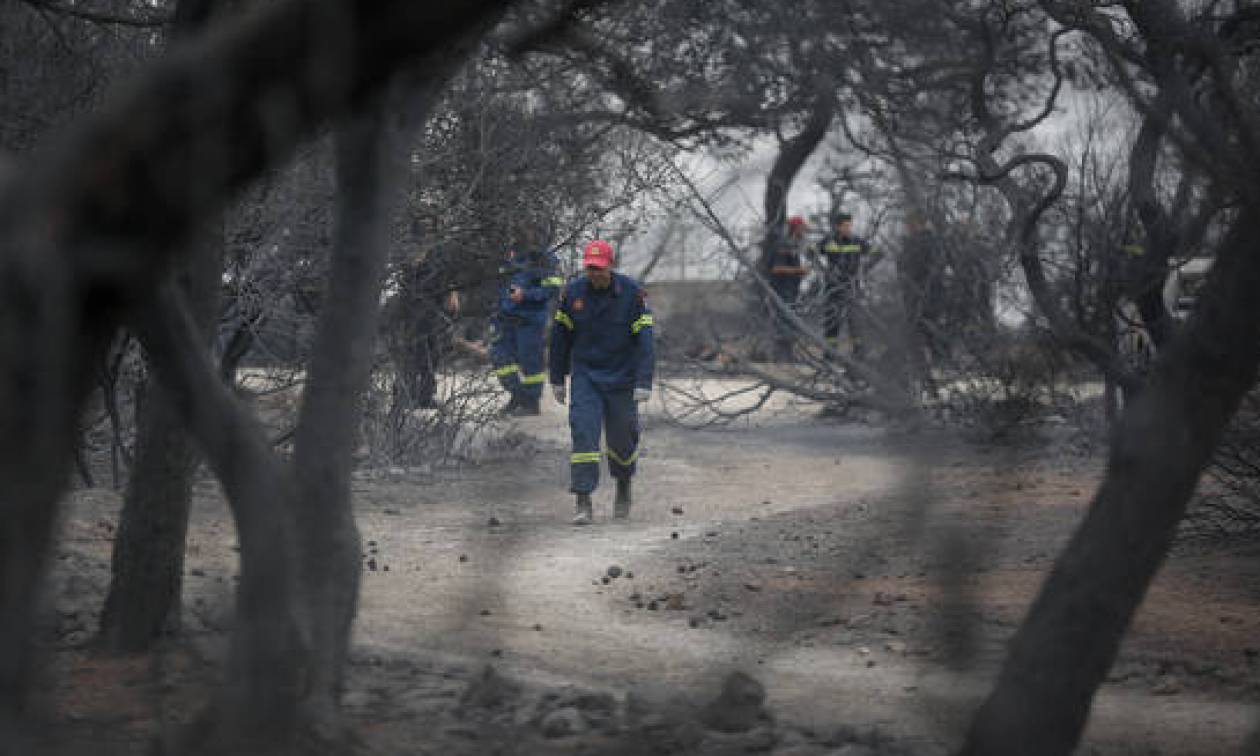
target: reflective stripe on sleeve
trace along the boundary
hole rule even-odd
[[[652,327],[654,326],[654,319],[652,314],[644,314],[634,321],[631,325],[631,329],[632,333],[637,335],[643,328]]]
[[[521,373],[520,382],[524,385],[535,385],[545,383],[547,375],[544,371],[544,373],[540,373],[528,375]]]
[[[491,370],[491,375],[498,377],[504,377],[519,372],[519,364],[511,364],[497,368]]]
[[[558,287],[563,286],[565,282],[564,278],[557,276],[552,276],[541,279],[541,285],[545,287]]]
[[[568,314],[561,310],[557,310],[554,317],[555,321],[565,326],[570,330],[574,330],[575,326],[574,322]]]
[[[854,243],[845,244],[841,244],[834,242],[828,242],[823,246],[823,251],[828,254],[856,254],[862,252],[862,245]]]

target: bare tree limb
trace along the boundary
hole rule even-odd
[[[173,20],[173,14],[148,12],[142,13],[115,13],[93,10],[53,0],[20,0],[30,5],[53,14],[77,19],[103,25],[112,25],[139,28],[159,28],[169,25]]]
[[[748,261],[727,229],[693,181],[679,167],[673,166],[677,177],[688,189],[711,228],[723,242],[730,256],[756,284],[763,297],[775,309],[777,314],[787,322],[808,342],[876,389],[877,393],[869,397],[871,405],[895,414],[903,414],[913,409],[900,396],[900,392],[884,377],[865,365],[835,352],[820,334],[806,325],[795,312],[782,301],[756,266]],[[852,383],[847,375],[829,361],[822,361],[822,367],[839,385],[848,386]]]

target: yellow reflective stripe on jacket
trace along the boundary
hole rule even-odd
[[[636,461],[639,455],[638,449],[631,453],[628,459],[623,459],[615,452],[610,448],[605,450],[609,458],[623,467],[628,467]]]
[[[519,372],[519,364],[511,364],[497,368],[491,370],[491,375],[498,377],[504,377]]]
[[[558,287],[563,286],[565,282],[564,278],[557,276],[552,276],[541,279],[541,285],[545,287]]]
[[[544,383],[546,379],[547,374],[545,373],[540,373],[528,375],[522,374],[520,380],[523,385],[534,385]]]
[[[1131,256],[1139,256],[1143,255],[1145,251],[1143,246],[1138,244],[1131,244],[1122,246],[1122,251]]]
[[[834,242],[827,242],[823,248],[823,252],[830,254],[856,254],[862,252],[862,245],[857,243],[841,244]]]
[[[557,310],[554,317],[555,321],[565,326],[570,330],[574,330],[575,326],[574,322],[568,314],[561,310]]]
[[[631,329],[632,333],[637,335],[643,328],[654,326],[654,319],[652,314],[644,314],[634,321],[631,325]]]
[[[594,463],[598,463],[602,456],[600,452],[576,452],[571,454],[571,463],[575,464]]]

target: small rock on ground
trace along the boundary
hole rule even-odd
[[[556,739],[583,733],[587,730],[587,724],[576,707],[565,707],[551,712],[544,717],[539,726],[545,738]]]
[[[724,681],[720,694],[704,708],[701,714],[701,720],[709,729],[728,733],[749,731],[769,717],[763,706],[765,699],[765,688],[759,681],[743,672],[732,672]]]

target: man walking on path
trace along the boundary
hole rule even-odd
[[[565,283],[558,270],[558,260],[542,239],[528,233],[509,249],[506,260],[500,270],[503,277],[497,312],[491,322],[493,337],[491,352],[494,373],[511,397],[503,412],[515,415],[540,415],[540,399],[546,376],[544,369],[544,342],[550,305],[555,293]]]
[[[853,345],[852,355],[860,360],[864,350],[860,331],[858,307],[861,294],[861,280],[871,251],[867,241],[852,234],[852,215],[842,212],[835,214],[832,220],[834,230],[819,243],[818,252],[823,267],[826,300],[824,307],[824,334],[830,347],[837,350],[841,324],[847,322],[850,339]]]
[[[650,399],[654,369],[653,320],[642,286],[629,277],[613,272],[614,252],[608,241],[596,240],[586,246],[583,256],[584,275],[565,286],[554,319],[550,345],[550,380],[556,400],[563,405],[566,399],[565,377],[571,376],[570,426],[572,435],[571,488],[577,499],[573,524],[588,525],[593,517],[591,494],[598,485],[601,429],[605,436],[609,473],[616,481],[614,518],[628,518],[631,505],[631,479],[635,472],[640,432],[638,404]]]

